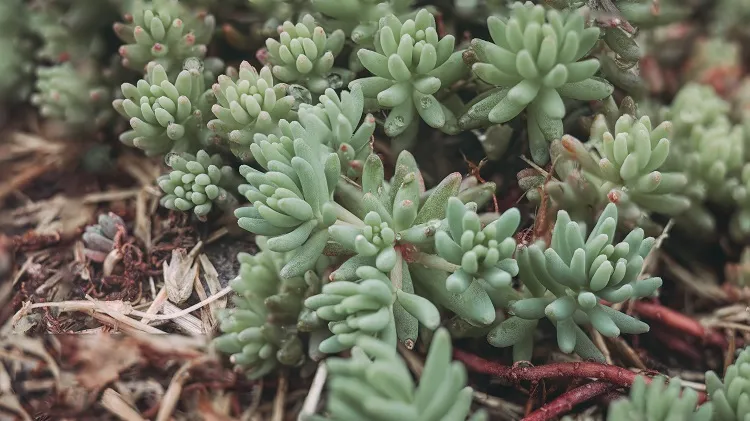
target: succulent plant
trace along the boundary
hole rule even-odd
[[[389,15],[381,20],[375,50],[361,49],[358,54],[363,66],[375,76],[355,80],[350,85],[350,89],[355,85],[361,86],[365,97],[376,101],[379,108],[391,109],[383,126],[387,135],[394,138],[392,146],[399,151],[413,146],[419,125],[418,114],[429,126],[449,132],[457,130],[456,120],[452,111],[438,101],[435,96],[441,88],[447,88],[466,73],[460,52],[454,52],[455,39],[451,34],[439,39],[434,18],[426,9],[421,9],[414,19],[402,21],[394,15]]]
[[[342,164],[343,174],[356,180],[361,175],[364,164],[367,158],[372,152],[372,139],[376,126],[375,118],[370,114],[365,115],[364,120],[360,123],[364,108],[364,98],[360,86],[355,86],[349,91],[342,91],[340,96],[332,89],[328,89],[320,96],[318,105],[300,104],[299,119],[310,135],[317,137],[321,143],[325,144],[337,153]]]
[[[251,6],[254,10],[259,11],[266,20],[263,25],[264,32],[272,33],[276,33],[278,27],[288,20],[295,20],[299,17],[306,11],[310,10],[310,0],[248,0]]]
[[[621,218],[638,222],[652,212],[673,216],[681,214],[690,207],[690,200],[681,194],[688,183],[688,177],[680,172],[660,172],[669,155],[672,124],[668,120],[653,128],[649,117],[645,116],[637,120],[627,113],[616,121],[613,131],[608,128],[603,115],[599,115],[592,125],[592,131],[601,141],[592,140],[599,155],[592,155],[581,142],[571,136],[563,136],[561,143],[568,155],[578,161],[586,176],[599,190],[601,195],[619,206]]]
[[[686,65],[684,73],[684,79],[689,82],[695,82],[712,86],[716,92],[723,96],[731,96],[738,85],[743,74],[741,45],[737,42],[716,37],[700,39],[696,42]]]
[[[77,62],[103,56],[106,52],[106,41],[103,35],[106,26],[116,15],[115,10],[109,2],[97,0],[83,0],[64,2],[39,2],[30,6],[29,23],[31,29],[37,34],[41,41],[41,46],[36,52],[36,56],[43,60],[58,63],[69,61]]]
[[[323,145],[308,138],[304,129],[299,123],[282,120],[280,124],[286,128],[281,131],[285,134],[280,137],[273,135],[256,137],[253,154],[257,161],[268,172],[263,172],[244,165],[240,167],[240,173],[249,183],[240,186],[239,191],[253,205],[240,208],[235,211],[239,226],[257,235],[269,236],[268,247],[271,251],[282,252],[296,251],[294,255],[280,271],[282,277],[299,276],[312,267],[323,252],[328,240],[328,227],[336,223],[338,205],[332,200],[335,186],[339,179],[341,169],[338,155],[325,149]]]
[[[28,25],[28,11],[21,0],[7,0],[0,3],[0,56],[4,58],[0,64],[0,74],[4,75],[0,80],[0,102],[13,102],[27,99],[32,90],[32,79],[34,71],[33,54],[33,43],[29,35],[30,29]]]
[[[204,78],[196,62],[188,61],[188,66],[174,78],[170,78],[166,70],[162,65],[152,62],[148,67],[146,78],[139,80],[137,84],[123,83],[122,92],[125,99],[118,99],[113,102],[114,109],[128,119],[132,130],[120,134],[120,141],[129,146],[133,146],[143,150],[149,156],[164,154],[171,151],[177,153],[185,152],[194,153],[211,142],[210,132],[206,130],[204,120],[214,99],[211,91],[205,89]]]
[[[364,336],[360,337],[350,359],[332,358],[325,361],[330,373],[329,390],[327,405],[328,419],[338,421],[360,419],[394,419],[436,421],[464,421],[467,417],[471,407],[472,388],[466,385],[467,373],[460,362],[451,362],[451,339],[446,329],[440,329],[434,335],[419,384],[415,386],[405,362],[399,357],[394,348],[376,339]],[[484,417],[481,412],[470,417],[470,421],[478,421]]]
[[[597,187],[584,176],[578,163],[574,160],[569,158],[560,140],[553,140],[550,145],[551,167],[550,172],[542,173],[537,169],[533,168],[524,169],[517,174],[519,185],[526,193],[528,200],[536,205],[541,206],[546,194],[548,207],[547,216],[552,221],[558,210],[567,210],[572,220],[580,222],[589,222],[603,203],[602,197]]]
[[[495,88],[483,94],[459,120],[461,128],[468,128],[481,122],[504,123],[514,118],[526,109],[529,144],[532,157],[537,164],[546,164],[549,159],[549,141],[563,136],[562,118],[566,115],[566,107],[562,98],[582,100],[596,100],[608,97],[613,92],[613,86],[604,80],[593,76],[599,69],[599,61],[594,58],[580,61],[591,49],[599,38],[599,29],[595,27],[585,28],[583,15],[577,11],[564,13],[556,10],[545,10],[543,6],[528,2],[524,3],[517,2],[513,5],[510,17],[506,22],[497,17],[488,17],[488,27],[494,43],[478,39],[472,41],[471,50],[478,61],[472,65],[472,71],[477,77]]]
[[[111,212],[104,214],[100,214],[98,218],[98,223],[94,225],[90,225],[86,227],[82,237],[84,245],[84,252],[86,256],[93,261],[100,262],[104,262],[108,254],[114,249],[116,238],[119,232],[125,233],[125,223],[119,216]]]
[[[637,376],[631,388],[628,398],[617,400],[610,405],[607,421],[711,421],[713,414],[712,403],[702,404],[699,409],[695,409],[698,402],[698,394],[693,389],[681,387],[681,379],[675,378],[667,381],[661,376],[653,378],[648,384],[643,376]]]
[[[86,64],[74,67],[70,62],[49,67],[38,67],[35,88],[35,92],[31,97],[31,101],[39,110],[40,114],[44,117],[59,121],[65,124],[66,129],[73,134],[88,133],[94,133],[108,123],[113,114],[107,104],[111,99],[111,94],[105,83],[101,80],[99,71],[94,65]]]
[[[217,101],[212,107],[212,112],[217,118],[209,121],[207,127],[215,133],[228,140],[232,152],[245,162],[252,158],[249,145],[253,142],[255,134],[278,134],[278,124],[281,119],[296,120],[296,113],[292,109],[295,103],[294,98],[286,94],[287,84],[275,84],[270,67],[263,67],[259,72],[246,61],[242,61],[238,72],[230,67],[225,75],[220,75],[217,83],[213,85],[212,89]]]
[[[236,307],[224,310],[220,315],[220,329],[224,333],[213,341],[219,351],[229,354],[232,362],[245,370],[248,377],[254,379],[264,376],[280,365],[289,366],[299,366],[305,361],[307,352],[297,329],[297,324],[301,314],[303,299],[312,293],[319,291],[322,281],[320,276],[328,263],[327,259],[321,258],[314,267],[303,275],[289,278],[280,278],[279,271],[289,261],[289,253],[278,253],[268,249],[266,238],[258,236],[256,242],[260,250],[254,255],[239,253],[237,258],[240,263],[239,275],[229,283],[236,295],[232,299]]]
[[[309,14],[302,17],[296,25],[289,21],[284,22],[280,29],[278,40],[272,38],[266,39],[266,47],[268,52],[267,61],[271,66],[274,76],[281,81],[289,83],[298,83],[304,85],[314,94],[319,94],[330,88],[336,89],[346,85],[355,76],[348,70],[334,67],[334,61],[343,48],[345,40],[344,31],[336,30],[328,34],[321,26],[316,26],[315,19]]]
[[[647,332],[649,328],[647,324],[601,303],[602,299],[614,303],[653,295],[662,283],[660,278],[638,279],[643,263],[654,242],[652,237],[644,238],[644,231],[639,228],[632,230],[621,243],[615,243],[614,238],[618,217],[616,204],[609,203],[605,208],[587,238],[584,225],[571,221],[566,211],[559,211],[552,235],[550,247],[545,250],[538,244],[520,248],[516,256],[520,270],[520,280],[533,296],[510,303],[509,310],[515,316],[505,321],[489,334],[488,339],[495,346],[518,346],[521,350],[514,350],[514,356],[531,355],[531,337],[536,321],[546,317],[556,326],[558,347],[564,352],[569,353],[575,351],[584,358],[602,358],[577,325],[590,324],[604,336],[614,337],[622,333],[637,334]]]
[[[213,209],[214,205],[225,211],[232,211],[238,203],[232,192],[236,190],[242,181],[231,166],[223,165],[223,160],[219,154],[210,155],[201,149],[195,156],[187,153],[167,155],[167,165],[172,168],[171,172],[158,178],[157,183],[166,194],[160,200],[161,205],[172,210],[188,211],[192,209],[196,216],[202,219]]]
[[[339,185],[336,200],[352,213],[341,216],[340,220],[329,228],[330,239],[329,252],[348,257],[330,276],[334,284],[356,283],[361,279],[387,279],[394,288],[395,298],[389,311],[395,323],[396,339],[408,348],[412,348],[417,340],[419,325],[434,326],[434,313],[429,311],[430,302],[449,309],[470,322],[484,325],[493,322],[495,314],[491,300],[480,282],[475,282],[459,294],[446,289],[448,273],[461,268],[432,253],[435,233],[448,223],[443,222],[449,198],[459,195],[462,180],[459,174],[449,175],[432,190],[425,192],[421,175],[411,154],[405,151],[399,155],[394,176],[389,182],[385,181],[383,164],[377,155],[369,155],[363,169],[361,187],[344,183]],[[477,197],[486,201],[490,198],[482,193],[493,185],[488,183],[488,187],[467,186],[464,195],[466,199]],[[360,273],[361,266],[371,266],[382,273],[378,278],[372,273]],[[468,203],[469,208],[476,209],[476,204]],[[388,342],[395,345],[389,336]]]
[[[394,312],[394,305],[398,305],[425,327],[432,330],[436,329],[440,323],[440,315],[436,307],[427,299],[394,287],[388,276],[379,269],[371,266],[360,266],[356,271],[358,280],[354,282],[332,282],[323,286],[322,293],[308,298],[305,302],[306,307],[316,312],[317,318],[328,322],[328,327],[333,335],[320,343],[319,350],[325,353],[336,353],[351,348],[361,336],[373,336],[395,349],[398,340],[397,325],[400,321]]]
[[[680,144],[679,140],[689,136],[695,126],[710,127],[716,125],[728,124],[728,114],[731,108],[730,104],[718,96],[712,87],[695,83],[689,83],[682,87],[673,100],[666,114],[665,118],[671,121],[674,126],[674,138],[678,140],[678,148]]]
[[[482,279],[491,287],[500,289],[510,287],[512,278],[518,274],[518,264],[512,257],[517,247],[514,235],[520,224],[520,213],[515,207],[505,211],[499,218],[483,227],[478,216],[475,212],[467,210],[462,201],[455,197],[449,199],[446,211],[447,231],[438,231],[435,236],[435,247],[438,255],[447,261],[461,267],[446,278],[446,287],[450,292],[463,293],[475,279]]]
[[[163,66],[166,72],[172,76],[180,72],[185,60],[189,58],[205,58],[206,46],[212,38],[216,23],[214,18],[211,14],[196,13],[181,5],[178,0],[137,0],[133,5],[130,13],[126,14],[126,22],[114,24],[115,33],[126,44],[119,48],[124,66],[142,72],[148,63],[154,61]]]
[[[324,16],[323,21],[326,27],[335,30],[343,30],[346,36],[350,37],[355,44],[365,47],[371,47],[374,42],[380,19],[390,14],[401,17],[411,12],[411,6],[414,0],[331,0],[311,0],[313,9]]]
[[[706,373],[706,389],[712,403],[716,419],[731,421],[736,421],[745,420],[750,414],[750,394],[745,387],[748,381],[750,370],[750,349],[746,348],[739,352],[733,364],[726,368],[723,380],[714,372],[710,371]]]

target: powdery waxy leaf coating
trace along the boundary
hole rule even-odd
[[[336,30],[328,34],[321,26],[316,26],[315,19],[310,15],[305,15],[297,24],[287,21],[281,26],[278,40],[272,38],[266,39],[266,46],[268,53],[268,62],[271,66],[274,76],[283,82],[303,84],[314,94],[322,93],[329,88],[339,88],[347,84],[354,76],[350,71],[334,67],[334,61],[343,48],[345,40],[344,31]]]
[[[177,153],[185,152],[193,153],[209,143],[211,133],[206,130],[204,120],[214,99],[211,91],[205,88],[203,76],[199,69],[194,66],[187,67],[174,78],[169,77],[164,67],[152,62],[148,67],[147,76],[135,85],[128,83],[122,84],[122,92],[125,98],[113,101],[113,106],[120,114],[130,120],[131,130],[120,135],[120,140],[127,145],[142,149],[149,156],[164,154],[171,151]]]
[[[353,347],[360,336],[371,336],[376,337],[393,348],[397,346],[397,326],[399,322],[393,308],[396,303],[404,308],[424,326],[430,329],[436,329],[440,322],[440,315],[436,307],[427,299],[395,288],[387,275],[377,268],[369,266],[361,266],[355,271],[359,279],[354,282],[343,281],[329,283],[323,286],[322,293],[308,298],[305,302],[305,306],[314,311],[319,319],[328,321],[328,328],[334,335],[320,343],[320,351],[326,353],[337,353]]]
[[[734,363],[727,367],[723,380],[713,371],[706,372],[706,390],[713,405],[716,420],[739,421],[747,421],[750,417],[750,394],[747,386],[750,382],[750,349],[744,348],[739,353]]]
[[[713,414],[713,408],[711,403],[704,403],[699,409],[695,409],[698,402],[698,393],[690,388],[682,388],[680,379],[676,378],[666,381],[664,377],[659,376],[652,379],[650,383],[646,383],[644,376],[637,376],[630,390],[628,398],[618,400],[612,403],[609,408],[607,421],[711,421]]]
[[[355,44],[367,47],[372,47],[378,28],[378,24],[380,19],[390,14],[401,16],[411,11],[412,0],[391,0],[387,1],[379,0],[312,0],[312,6],[315,11],[323,15],[326,28],[343,30],[346,35],[350,37]]]
[[[338,421],[386,419],[393,420],[442,421],[465,421],[471,408],[472,388],[467,386],[467,372],[460,362],[451,362],[451,339],[446,329],[440,329],[434,335],[419,384],[415,386],[406,363],[399,357],[395,348],[374,338],[364,336],[357,339],[350,359],[331,358],[326,361],[330,375],[328,383],[327,419]],[[485,418],[481,412],[469,418],[473,421]]]
[[[229,283],[236,295],[232,299],[235,307],[224,310],[219,316],[222,335],[214,339],[214,344],[220,351],[229,354],[232,362],[245,370],[248,377],[254,379],[264,376],[280,365],[287,366],[300,366],[306,359],[306,350],[298,333],[297,325],[306,315],[301,303],[306,297],[320,290],[321,280],[319,276],[325,269],[329,262],[324,258],[320,259],[313,270],[308,271],[303,275],[283,279],[278,273],[291,257],[289,253],[278,253],[268,250],[265,237],[256,237],[256,241],[261,251],[254,255],[239,253],[237,258],[240,263],[239,275]]]
[[[586,238],[585,226],[570,220],[566,211],[559,211],[553,232],[550,247],[545,250],[539,245],[532,245],[519,250],[517,257],[522,283],[534,296],[510,303],[510,312],[519,319],[509,319],[499,325],[490,342],[500,346],[509,346],[531,340],[525,332],[517,332],[518,328],[542,318],[548,318],[557,327],[557,339],[560,349],[567,353],[575,351],[583,357],[601,357],[600,353],[588,346],[590,341],[577,325],[590,324],[604,336],[615,337],[622,333],[637,334],[647,332],[649,328],[645,323],[600,303],[601,299],[614,303],[653,295],[662,282],[660,278],[638,279],[643,263],[654,242],[652,237],[644,238],[644,231],[638,227],[632,231],[619,243],[613,241],[617,224],[617,206],[611,202],[601,214],[596,224]],[[501,331],[508,335],[508,331],[515,332],[516,337],[496,337]],[[505,323],[518,325],[504,327]]]
[[[337,153],[341,162],[343,174],[355,179],[361,175],[364,164],[367,158],[372,152],[372,139],[376,126],[375,117],[371,114],[367,114],[361,123],[364,107],[364,97],[360,86],[353,86],[350,91],[343,91],[338,96],[333,89],[328,89],[320,96],[318,105],[300,104],[299,119],[302,124],[310,135],[320,139],[321,143],[325,144]]]
[[[328,228],[337,220],[337,206],[333,200],[333,193],[341,172],[339,157],[307,135],[303,127],[297,122],[289,123],[283,120],[279,124],[286,127],[286,135],[281,137],[256,135],[256,141],[253,145],[253,155],[266,172],[242,165],[239,172],[249,183],[239,186],[239,192],[249,200],[252,206],[239,208],[235,212],[240,227],[257,235],[269,236],[268,249],[278,252],[294,251],[294,256],[281,271],[282,277],[299,276],[309,269],[321,255],[328,240]]]
[[[121,230],[124,234],[126,227],[124,221],[116,214],[111,212],[99,215],[97,224],[87,226],[82,236],[84,244],[84,252],[89,259],[99,262],[104,262],[108,254],[114,250],[116,237]]]
[[[468,210],[460,199],[454,197],[449,199],[446,212],[448,231],[438,231],[435,236],[435,246],[438,255],[453,264],[461,267],[448,277],[446,286],[449,291],[457,293],[464,292],[475,278],[482,278],[490,287],[500,289],[510,287],[512,278],[518,274],[518,265],[513,257],[516,247],[514,235],[520,223],[520,213],[515,207],[504,212],[498,219],[483,227],[476,212]]]
[[[430,126],[436,128],[455,127],[455,116],[433,96],[441,89],[450,85],[464,74],[465,69],[460,52],[454,52],[455,39],[451,34],[439,39],[434,16],[422,8],[414,18],[402,21],[392,14],[380,20],[380,27],[375,44],[375,51],[364,49],[359,50],[358,55],[363,66],[375,76],[355,80],[349,86],[360,85],[365,97],[375,100],[380,108],[391,109],[384,124],[386,135],[396,138],[397,149],[405,149],[413,145],[419,121],[417,115]]]
[[[186,59],[193,57],[202,59],[206,53],[206,45],[210,42],[216,25],[215,18],[209,14],[198,15],[180,4],[178,0],[136,0],[132,13],[127,15],[126,23],[115,24],[115,32],[125,44],[120,49],[123,65],[134,70],[143,71],[149,62],[154,61],[163,66],[170,75],[178,73]]]
[[[638,222],[652,212],[660,213],[672,216],[678,215],[688,209],[690,202],[682,193],[688,182],[688,178],[681,172],[660,172],[669,156],[672,125],[667,121],[652,129],[651,120],[645,116],[637,120],[627,114],[618,119],[612,131],[607,130],[603,114],[597,117],[592,130],[602,130],[600,142],[594,145],[598,154],[591,154],[582,143],[571,136],[563,136],[562,145],[569,156],[579,162],[586,176],[599,190],[601,196],[618,205],[621,218]]]
[[[222,137],[229,140],[232,152],[241,159],[246,161],[251,159],[250,145],[256,134],[265,134],[278,133],[278,124],[281,119],[296,120],[296,113],[292,110],[295,103],[293,96],[286,94],[287,84],[275,84],[270,68],[264,66],[259,72],[246,61],[242,61],[238,72],[233,69],[228,69],[227,74],[218,76],[218,83],[213,85],[212,90],[217,100],[211,109],[216,118],[208,122],[207,127]]]
[[[162,176],[157,179],[158,186],[167,194],[159,200],[163,206],[169,209],[184,211],[193,210],[196,216],[205,219],[206,215],[212,210],[214,204],[225,210],[230,210],[231,205],[237,204],[236,200],[230,191],[234,191],[241,182],[238,175],[232,167],[224,165],[220,155],[209,155],[201,149],[196,155],[184,154],[174,154],[167,156],[167,164],[173,169],[170,173]]]
[[[99,69],[94,67],[84,66],[76,68],[70,62],[50,67],[38,67],[35,88],[36,92],[31,96],[31,102],[39,109],[39,113],[44,117],[64,122],[69,130],[76,133],[92,133],[102,128],[109,120],[113,114],[107,104],[113,95],[100,78]]]
[[[585,28],[584,16],[577,11],[563,13],[556,10],[547,10],[539,4],[516,2],[512,7],[511,16],[505,21],[495,16],[488,18],[488,27],[494,44],[477,38],[472,41],[472,50],[479,61],[472,66],[473,73],[482,80],[496,88],[482,100],[474,104],[460,120],[462,127],[470,126],[474,121],[507,122],[526,110],[528,133],[532,158],[539,164],[545,164],[549,161],[548,142],[563,135],[562,120],[567,111],[562,98],[585,100],[596,100],[605,98],[612,93],[613,87],[606,81],[593,77],[599,69],[598,59],[581,60],[591,49],[599,38],[599,29],[595,27]]]

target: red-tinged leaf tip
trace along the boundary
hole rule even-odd
[[[564,135],[561,140],[561,144],[565,149],[565,150],[574,155],[575,155],[575,147],[574,140],[571,136],[567,135]]]
[[[153,50],[158,52],[162,50],[163,49],[163,45],[160,43],[155,43],[152,48],[153,48]]]
[[[127,50],[126,50],[125,46],[121,46],[118,50],[119,55],[122,57],[127,57],[127,53],[126,55]]]
[[[184,36],[184,40],[186,45],[191,46],[195,44],[195,35],[191,32]]]
[[[614,190],[611,190],[607,195],[608,200],[612,203],[616,204],[619,203],[620,199],[621,199],[621,195],[618,191]]]

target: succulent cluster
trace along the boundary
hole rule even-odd
[[[493,88],[480,97],[459,120],[462,127],[470,127],[478,122],[505,123],[526,110],[527,127],[531,154],[536,163],[545,164],[549,159],[549,141],[563,137],[563,118],[567,114],[563,98],[583,100],[597,100],[607,98],[613,91],[613,87],[605,80],[594,77],[599,68],[598,59],[583,59],[599,38],[599,29],[595,27],[586,28],[583,15],[576,11],[560,13],[529,2],[515,4],[507,21],[493,16],[487,22],[493,42],[477,39],[472,40],[471,50],[477,60],[472,66],[473,74]]]
[[[286,94],[287,84],[275,84],[271,69],[265,66],[259,72],[246,61],[242,61],[239,70],[228,68],[226,74],[218,76],[218,82],[211,87],[217,102],[210,108],[216,118],[208,122],[207,126],[212,132],[229,141],[230,148],[235,155],[244,161],[251,160],[250,146],[256,134],[278,134],[279,120],[296,120],[296,113],[292,110],[295,103],[293,96]]]
[[[327,264],[326,258],[321,258],[315,267],[302,275],[289,278],[279,278],[279,271],[289,260],[289,253],[278,253],[268,249],[266,237],[255,237],[260,251],[254,255],[241,253],[237,256],[240,266],[239,275],[229,283],[236,295],[232,299],[234,307],[223,311],[220,315],[220,329],[225,333],[214,340],[216,348],[230,355],[233,363],[247,370],[248,377],[252,379],[264,376],[280,365],[289,366],[300,366],[306,359],[307,352],[298,332],[305,328],[305,313],[301,301],[312,293],[319,291],[322,283],[321,276]]]
[[[316,26],[314,18],[310,15],[305,15],[296,25],[287,20],[281,27],[278,40],[271,38],[267,39],[266,44],[268,55],[267,59],[275,77],[284,82],[304,84],[312,93],[320,94],[329,88],[339,88],[347,84],[353,75],[347,70],[333,67],[335,58],[342,50],[345,40],[344,32],[340,30],[333,31],[329,36],[321,26]]]
[[[213,100],[211,91],[205,89],[203,77],[199,69],[199,61],[187,61],[185,68],[175,78],[170,78],[166,70],[162,65],[151,62],[146,76],[135,85],[128,83],[122,84],[122,93],[125,98],[115,100],[112,105],[123,117],[128,118],[132,130],[121,133],[120,140],[127,145],[141,149],[148,155],[159,155],[171,152],[179,153],[183,152],[194,153],[201,147],[209,145],[209,134],[203,122]]]
[[[628,398],[616,401],[610,405],[607,421],[670,421],[674,420],[695,421],[712,421],[713,412],[712,403],[702,405],[696,410],[699,395],[693,389],[687,388],[683,389],[679,378],[672,379],[667,382],[663,377],[657,377],[647,382],[643,376],[638,376],[633,383]],[[722,418],[728,420],[732,418]]]
[[[156,181],[165,194],[160,200],[161,205],[169,209],[184,211],[193,210],[196,216],[205,219],[206,215],[211,211],[214,205],[225,210],[232,211],[237,202],[234,193],[241,182],[239,177],[231,166],[223,165],[222,157],[218,154],[210,155],[201,149],[195,156],[187,153],[179,154],[171,154],[167,156],[167,165],[173,170],[167,175],[162,176]]]
[[[75,133],[93,133],[100,129],[109,122],[112,115],[111,109],[107,105],[111,99],[111,93],[94,69],[83,66],[76,68],[70,62],[54,66],[37,68],[36,92],[31,97],[31,102],[38,107],[41,115],[47,118],[63,122],[69,130]]]
[[[199,14],[186,8],[176,0],[135,0],[130,12],[126,16],[126,22],[116,24],[114,28],[116,34],[125,44],[119,50],[124,66],[142,72],[148,63],[155,62],[163,67],[171,75],[178,74],[185,60],[189,58],[203,59],[206,54],[206,45],[210,42],[216,23],[213,15]]]
[[[608,204],[587,236],[585,225],[572,221],[566,211],[559,211],[549,247],[545,249],[544,245],[534,244],[519,249],[516,257],[523,285],[528,289],[528,296],[511,302],[509,308],[512,317],[504,321],[489,333],[488,340],[495,346],[513,346],[515,359],[530,358],[534,329],[539,319],[547,318],[556,326],[558,347],[564,352],[575,352],[587,358],[601,359],[602,355],[578,325],[589,325],[606,337],[615,337],[623,333],[637,334],[648,332],[648,325],[628,315],[601,303],[601,300],[617,303],[653,295],[662,283],[660,278],[638,279],[645,259],[654,243],[654,238],[645,236],[641,228],[631,231],[620,243],[614,241],[618,218],[616,205]]]
[[[86,256],[93,261],[102,262],[106,259],[107,255],[114,249],[117,235],[120,231],[125,232],[125,224],[121,217],[111,212],[99,215],[97,224],[87,226],[82,236]]]
[[[460,52],[454,52],[455,38],[450,34],[439,39],[434,16],[424,8],[417,13],[416,18],[401,21],[394,14],[381,19],[374,51],[369,49],[359,49],[358,55],[363,66],[375,76],[358,79],[350,84],[350,89],[355,85],[361,86],[365,97],[376,101],[378,107],[391,110],[384,124],[385,133],[394,139],[396,149],[405,149],[414,145],[419,125],[418,116],[431,127],[451,132],[457,130],[457,122],[454,114],[434,96],[442,89],[446,88],[463,76],[465,69]]]
[[[716,419],[731,421],[745,420],[750,414],[750,395],[745,386],[748,382],[748,377],[750,377],[750,349],[746,348],[740,351],[735,361],[726,369],[723,380],[713,371],[706,372],[706,382],[707,392],[711,400],[713,408],[715,412]]]
[[[280,366],[295,367],[349,350],[352,358],[331,360],[327,414],[330,419],[466,420],[472,397],[462,365],[450,362],[450,335],[485,338],[494,347],[512,347],[514,360],[531,360],[537,334],[548,319],[560,350],[585,359],[605,360],[587,332],[593,330],[606,337],[648,332],[648,325],[612,305],[656,295],[662,280],[641,275],[661,224],[671,217],[681,226],[747,243],[750,238],[750,118],[741,94],[716,87],[717,66],[737,70],[739,46],[719,37],[700,44],[682,79],[645,60],[651,40],[638,32],[677,21],[693,11],[693,5],[670,0],[540,1],[457,0],[415,9],[413,0],[259,0],[224,2],[216,0],[48,1],[0,1],[0,52],[3,56],[0,98],[3,102],[29,99],[42,116],[67,129],[68,136],[119,140],[151,157],[163,157],[169,171],[155,181],[164,193],[161,205],[209,224],[232,223],[253,235],[259,251],[239,254],[240,273],[231,283],[233,302],[223,313],[215,345],[252,378],[265,376]],[[637,380],[629,399],[613,405],[610,420],[708,420],[712,407],[694,408],[697,398],[677,381],[656,381]],[[453,154],[481,146],[490,159],[512,168],[510,154],[530,154],[533,163],[518,174],[518,183],[538,210],[535,221],[528,206],[513,207],[514,197],[495,197],[497,186],[481,177],[503,182],[502,192],[514,191],[505,174],[470,166],[471,177],[445,171],[443,165],[418,164],[415,156],[447,146]],[[724,380],[707,376],[714,409],[723,419],[743,419],[750,405],[742,390],[747,354],[743,352]],[[110,254],[125,223],[110,213],[83,234],[86,256],[101,263]],[[413,350],[419,341],[433,342],[418,386],[396,353],[397,344]],[[490,39],[464,39],[448,31],[474,27],[485,21]],[[741,19],[713,27],[714,33],[742,38]],[[118,12],[123,20],[112,28],[123,44],[114,56],[106,32]],[[663,111],[656,103],[674,93],[671,82],[690,80]],[[726,0],[717,10],[744,10]],[[226,20],[244,2],[250,11]],[[714,221],[716,210],[728,216],[728,225]],[[112,125],[113,109],[128,121]],[[242,64],[227,68],[221,59],[231,57]],[[249,64],[254,51],[262,69]],[[623,92],[633,96],[615,104]],[[130,125],[122,134],[109,130]],[[216,32],[227,36],[212,44]]]
[[[417,419],[427,421],[464,421],[469,414],[472,397],[472,388],[466,385],[467,372],[460,362],[451,362],[451,339],[446,329],[440,329],[434,335],[419,384],[415,385],[405,363],[391,346],[375,339],[364,336],[358,339],[350,359],[332,358],[325,362],[330,372],[329,393],[327,404],[328,419],[338,421],[357,419]],[[469,417],[469,421],[478,421],[486,419],[484,412],[478,412]]]

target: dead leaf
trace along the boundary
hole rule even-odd
[[[170,263],[164,262],[164,279],[168,297],[170,301],[176,304],[184,303],[191,295],[194,285],[195,280],[198,275],[198,266],[193,264],[194,257],[189,255],[184,248],[180,248],[172,250],[172,257]]]
[[[76,341],[77,348],[76,358],[82,365],[76,374],[77,381],[84,387],[90,390],[97,390],[118,379],[121,372],[140,362],[142,357],[137,341],[127,337],[118,338],[109,334],[82,336]]]

